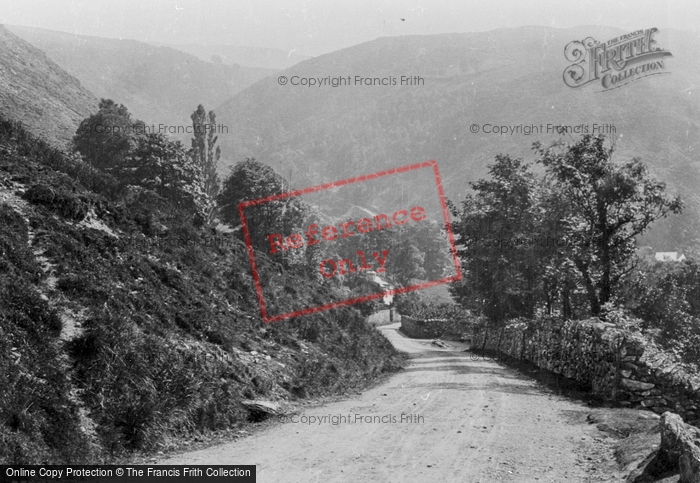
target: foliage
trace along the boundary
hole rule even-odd
[[[353,295],[347,298],[352,298],[369,294],[377,293],[381,291],[381,287],[376,283],[372,281],[360,273],[354,273],[348,275],[344,281],[345,286],[349,288],[353,293]],[[375,313],[382,302],[377,300],[368,300],[353,305],[360,313],[362,315],[367,317]]]
[[[213,223],[216,212],[216,206],[215,201],[220,189],[220,180],[217,171],[222,149],[217,144],[218,138],[215,134],[216,130],[216,115],[212,109],[208,114],[201,103],[191,116],[194,134],[192,141],[191,154],[195,164],[202,172],[202,188],[207,200],[207,205],[205,212],[208,223]]]
[[[82,154],[91,166],[109,172],[120,167],[136,146],[141,136],[145,134],[145,123],[133,119],[125,106],[114,102],[110,99],[101,99],[99,106],[99,111],[82,121],[73,139],[74,150]]]
[[[465,319],[469,316],[469,312],[459,305],[454,303],[444,302],[438,302],[424,299],[414,292],[411,292],[406,294],[402,294],[397,297],[396,308],[399,313],[418,319],[438,319],[461,320]]]
[[[463,280],[450,286],[450,292],[461,305],[487,317],[495,324],[500,324],[511,318],[522,316],[529,317],[533,315],[541,278],[541,266],[532,247],[525,241],[533,236],[537,223],[541,220],[536,193],[537,183],[529,165],[508,156],[499,155],[489,169],[491,180],[481,180],[471,184],[475,193],[466,197],[460,210],[452,206],[454,217],[453,228],[460,244],[465,245],[460,253],[463,263]]]
[[[665,194],[665,184],[651,178],[645,165],[637,158],[623,164],[617,164],[612,161],[614,148],[605,145],[604,138],[585,135],[579,142],[567,147],[562,153],[557,145],[548,149],[536,148],[541,156],[540,162],[547,170],[548,178],[562,194],[559,200],[566,201],[569,212],[563,222],[573,242],[569,255],[583,279],[589,300],[591,313],[598,316],[603,305],[611,300],[622,279],[629,271],[635,248],[635,238],[646,230],[651,223],[672,213],[680,213],[682,205],[679,198],[672,199]]]
[[[359,249],[368,254],[376,251],[381,253],[384,249],[389,251],[385,264],[386,272],[383,276],[397,286],[408,286],[415,280],[436,280],[445,276],[445,272],[451,265],[452,260],[449,254],[447,238],[437,223],[421,222],[399,226],[394,226],[390,229],[376,230],[358,236],[345,238],[337,241],[335,247],[338,253],[349,254],[355,254]]]
[[[0,461],[12,464],[105,462],[126,454],[161,447],[166,441],[247,424],[248,417],[240,400],[260,397],[281,399],[327,394],[364,384],[367,379],[397,367],[397,357],[389,342],[351,306],[273,325],[262,325],[244,245],[235,237],[191,224],[187,211],[149,189],[115,189],[113,176],[88,168],[83,162],[31,137],[20,125],[0,120],[0,191],[11,181],[14,190],[26,189],[26,203],[0,203],[0,375]],[[339,289],[323,285],[301,273],[261,260],[265,281],[274,273],[287,283],[265,285],[264,290],[281,290],[274,303],[284,312],[301,298],[303,303],[340,300]],[[75,335],[68,345],[58,339],[64,319],[80,318]],[[61,207],[75,203],[88,209],[91,223],[81,223]],[[275,360],[258,364],[250,360],[250,351],[271,353]],[[51,264],[51,272],[44,272],[34,253],[41,253],[43,264]],[[49,274],[58,279],[54,289],[48,289]],[[86,421],[95,431],[80,430]]]
[[[695,259],[690,258],[682,262],[674,263],[655,262],[643,264],[629,283],[626,298],[627,305],[633,314],[642,320],[641,328],[657,336],[658,341],[666,347],[675,350],[685,361],[700,365],[700,263]]]
[[[114,176],[122,187],[130,185],[142,187],[153,191],[179,208],[209,220],[214,209],[214,201],[206,190],[215,191],[216,174],[212,175],[209,162],[215,163],[221,151],[208,152],[206,145],[202,157],[197,149],[193,152],[187,151],[179,141],[170,141],[164,134],[148,132],[144,123],[138,120],[133,120],[127,108],[108,99],[102,99],[98,113],[84,120],[75,135],[73,142],[74,150],[93,166]],[[205,142],[217,141],[210,136]]]
[[[465,275],[462,282],[451,287],[452,295],[465,307],[487,317],[493,325],[503,324],[508,318],[522,317],[531,318],[537,313],[553,314],[557,311],[566,318],[589,314],[605,316],[603,308],[619,294],[625,277],[634,267],[635,238],[646,230],[651,223],[672,213],[680,213],[681,201],[666,196],[664,184],[651,178],[645,166],[637,159],[619,165],[612,161],[613,148],[606,146],[603,138],[586,135],[573,145],[565,146],[558,142],[546,150],[535,143],[538,161],[545,169],[545,177],[537,177],[526,163],[500,154],[489,170],[491,178],[472,183],[473,194],[467,196],[460,209],[451,206],[456,220],[453,225],[459,243],[465,245],[460,252]]]
[[[150,133],[139,139],[137,146],[115,173],[116,176],[128,184],[140,186],[151,190],[163,197],[179,208],[188,211],[203,213],[207,210],[209,204],[202,182],[203,176],[201,168],[188,154],[180,142],[170,141],[164,134]]]
[[[218,200],[222,220],[233,226],[240,226],[238,207],[239,203],[281,194],[290,191],[287,182],[270,167],[253,159],[247,159],[233,166],[230,174],[224,181]],[[309,212],[307,205],[297,197],[287,197],[282,199],[265,202],[246,210],[246,215],[251,242],[254,248],[269,252],[269,242],[266,236],[272,233],[287,234],[293,232],[295,228],[301,228]]]

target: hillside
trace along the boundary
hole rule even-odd
[[[645,243],[660,249],[675,249],[694,242],[698,227],[700,167],[697,157],[699,137],[700,99],[694,91],[700,69],[700,38],[694,33],[664,30],[656,33],[657,44],[674,55],[666,60],[670,74],[649,77],[605,93],[592,86],[576,89],[565,86],[561,75],[569,63],[563,54],[565,44],[591,36],[603,42],[625,32],[617,29],[598,27],[565,28],[527,27],[476,33],[383,38],[304,61],[245,90],[217,109],[218,117],[229,126],[229,134],[221,137],[224,155],[230,164],[250,156],[273,166],[299,187],[431,159],[438,161],[448,199],[460,200],[468,190],[467,182],[486,176],[486,167],[499,152],[532,159],[531,144],[538,140],[547,144],[561,136],[546,132],[546,125],[587,126],[613,124],[620,162],[636,155],[650,165],[652,173],[668,183],[671,192],[682,194],[689,205],[685,212],[652,233]],[[323,78],[345,76],[381,77],[422,76],[423,86],[295,86],[278,84],[277,75]],[[545,133],[500,135],[483,133],[484,124],[515,126],[543,125]],[[420,197],[425,187],[410,185],[396,191]],[[479,133],[469,131],[472,124],[478,125]]]
[[[217,65],[168,47],[157,47],[134,40],[81,36],[30,27],[8,26],[9,30],[44,52],[56,63],[76,78],[99,98],[108,98],[128,106],[134,115],[148,124],[161,124],[187,126],[191,124],[189,116],[201,103],[209,110],[225,101],[246,87],[269,74],[268,70],[227,65]]]
[[[262,324],[244,244],[232,236],[195,225],[191,214],[174,207],[149,190],[128,186],[35,138],[19,125],[0,118],[0,375],[0,464],[74,464],[116,461],[138,452],[162,450],[217,431],[235,435],[265,417],[246,407],[246,400],[266,400],[285,408],[301,399],[345,392],[398,367],[399,357],[386,339],[352,306],[272,324]],[[285,281],[266,288],[275,292],[275,303],[284,309],[297,300],[307,302],[343,300],[348,294],[262,259],[258,260],[261,273],[271,280],[273,274]]]
[[[222,63],[229,65],[238,64],[245,67],[272,70],[279,70],[291,67],[300,62],[309,59],[309,57],[296,54],[278,49],[240,46],[226,45],[175,44],[161,44],[155,43],[152,45],[169,47],[195,56],[205,61],[212,61],[212,56],[219,56]]]
[[[68,142],[82,120],[97,109],[98,100],[75,78],[61,68],[41,51],[15,35],[0,24],[0,112],[3,116],[23,122],[32,132],[55,144],[63,146]]]

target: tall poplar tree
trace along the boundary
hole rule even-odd
[[[191,116],[193,124],[192,152],[192,157],[196,164],[200,167],[202,174],[204,191],[209,203],[206,216],[209,223],[213,222],[217,213],[215,201],[220,189],[220,181],[217,170],[221,154],[221,149],[217,145],[218,137],[216,134],[216,116],[213,110],[207,112],[201,103]]]

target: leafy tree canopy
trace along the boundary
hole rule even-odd
[[[623,164],[613,163],[614,146],[605,146],[604,138],[586,135],[577,143],[563,149],[560,144],[544,150],[537,144],[536,149],[541,156],[539,162],[546,167],[548,179],[560,192],[568,210],[562,221],[573,241],[569,255],[584,280],[592,314],[598,315],[604,305],[612,299],[615,289],[630,269],[635,249],[635,239],[655,221],[674,213],[681,213],[682,204],[679,198],[671,198],[665,192],[665,184],[652,178],[644,164],[637,158]]]
[[[99,111],[82,121],[73,139],[73,147],[75,151],[80,152],[92,166],[110,172],[119,168],[136,146],[145,133],[145,125],[142,121],[133,119],[125,106],[108,99],[102,99],[99,105]]]
[[[240,220],[238,206],[241,202],[264,198],[289,191],[288,183],[272,168],[251,158],[237,164],[233,167],[229,176],[224,180],[222,188],[217,199],[222,220],[233,226],[240,226]],[[263,249],[269,245],[267,235],[274,233],[286,235],[292,233],[294,229],[303,226],[304,221],[310,212],[309,207],[297,197],[289,197],[279,200],[266,202],[246,210],[246,215],[251,241],[254,247]]]
[[[473,193],[466,197],[460,209],[451,205],[456,220],[453,226],[462,247],[460,252],[465,276],[461,283],[452,285],[452,294],[464,307],[485,315],[495,324],[514,317],[532,317],[539,309],[569,317],[579,314],[603,315],[603,308],[614,301],[624,279],[635,264],[635,239],[655,221],[682,210],[681,200],[666,195],[664,184],[653,179],[638,158],[622,164],[613,162],[613,147],[607,145],[602,137],[585,136],[579,141],[568,147],[559,142],[546,149],[536,142],[535,150],[546,173],[542,177],[535,175],[528,164],[500,154],[489,170],[490,178],[472,183]]]

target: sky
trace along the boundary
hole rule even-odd
[[[696,30],[700,27],[700,2],[693,0],[581,0],[577,1],[549,0],[534,1],[518,0],[485,1],[441,0],[177,0],[0,0],[0,23],[43,28],[77,34],[175,44],[226,44],[276,48],[299,54],[315,56],[386,36],[484,31],[527,25],[540,25],[563,28],[587,25],[611,26],[631,31],[651,27]]]

